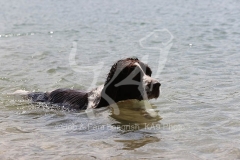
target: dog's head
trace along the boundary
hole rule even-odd
[[[111,68],[101,94],[101,105],[107,105],[118,102],[119,101],[130,99],[146,100],[147,99],[158,98],[160,93],[160,86],[161,84],[155,79],[151,77],[152,72],[148,65],[147,65],[140,61],[136,58],[126,58],[128,59],[123,59],[116,62]]]

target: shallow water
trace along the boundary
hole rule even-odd
[[[66,1],[44,0],[40,2],[30,2],[25,0],[13,1],[2,0],[0,12],[0,62],[1,66],[0,83],[0,90],[2,94],[0,98],[0,159],[121,159],[240,159],[240,119],[239,102],[240,56],[239,52],[240,44],[240,2],[235,0],[219,1],[189,1],[185,0],[175,1],[99,1]],[[112,64],[120,58],[135,56],[149,64],[153,71],[153,76],[159,79],[162,83],[160,99],[150,101],[152,105],[158,112],[160,118],[153,121],[142,118],[142,110],[129,110],[123,107],[121,116],[114,115],[111,110],[99,111],[94,118],[89,118],[85,112],[71,112],[39,108],[19,99],[14,98],[8,94],[20,89],[31,91],[49,91],[59,88],[75,88],[85,90],[89,90],[104,83],[107,74]]]

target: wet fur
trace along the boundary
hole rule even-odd
[[[76,90],[68,89],[58,89],[53,91],[49,93],[37,92],[29,93],[27,97],[33,101],[31,102],[45,102],[51,104],[55,104],[66,107],[70,109],[82,110],[89,108],[96,108],[105,107],[109,105],[123,100],[132,99],[143,100],[144,98],[142,92],[146,92],[145,91],[144,85],[137,85],[131,84],[131,81],[127,81],[128,83],[124,85],[116,86],[120,83],[127,77],[135,71],[140,67],[143,72],[139,70],[133,78],[134,82],[138,84],[143,84],[145,83],[143,78],[144,76],[151,80],[151,83],[159,83],[159,86],[150,94],[153,94],[153,98],[157,98],[159,95],[159,91],[160,83],[156,80],[150,77],[152,72],[150,68],[145,64],[140,61],[136,58],[126,58],[128,59],[123,59],[116,62],[111,68],[109,73],[103,86],[98,87],[89,92],[85,92]]]

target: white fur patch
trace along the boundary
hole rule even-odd
[[[15,95],[22,95],[23,96],[29,94],[31,92],[24,90],[18,90],[10,94]]]
[[[24,90],[18,90],[12,93],[8,93],[7,95],[12,96],[13,96],[13,97],[15,100],[20,99],[27,99],[27,95],[31,92]]]
[[[101,92],[104,86],[105,85],[102,85],[89,92],[88,100],[88,104],[87,109],[96,108],[96,107],[98,104],[100,100],[101,96]]]
[[[150,84],[154,82],[158,82],[158,81],[151,77],[145,74],[145,73],[141,67],[138,63],[135,63],[135,65],[139,67],[143,74],[143,78],[142,76],[143,80],[143,84],[145,91],[146,92],[150,92],[152,89],[152,84],[150,89],[148,86],[148,84]],[[145,97],[146,96],[145,94],[144,98],[144,99],[148,99]]]

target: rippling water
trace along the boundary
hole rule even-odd
[[[1,66],[0,83],[0,90],[2,94],[0,98],[0,159],[107,159],[235,159],[240,159],[240,120],[239,102],[240,56],[239,52],[240,44],[240,2],[236,0],[218,1],[190,1],[186,0],[174,1],[143,1],[71,1],[47,0],[31,2],[26,0],[12,1],[1,0],[0,5],[0,46],[0,62]],[[136,56],[149,64],[153,71],[153,76],[158,78],[162,84],[162,93],[159,99],[150,101],[154,108],[158,111],[159,117],[153,120],[145,118],[142,109],[128,109],[123,106],[120,110],[121,115],[116,115],[110,110],[99,111],[94,119],[89,119],[85,112],[70,112],[39,108],[21,100],[8,95],[16,90],[21,89],[32,91],[50,91],[57,88],[73,88],[88,90],[95,86],[103,84],[111,65],[119,59],[132,56]],[[68,58],[76,54],[74,60],[75,64]]]

